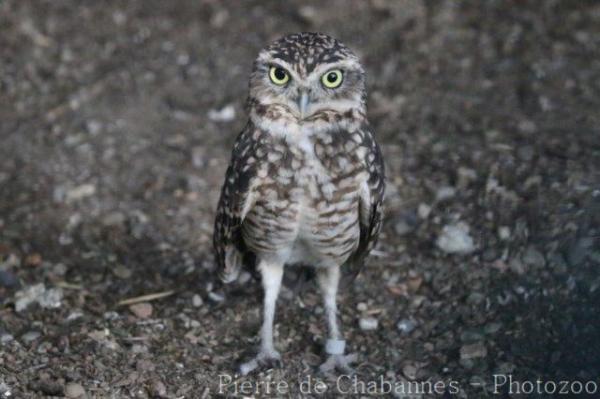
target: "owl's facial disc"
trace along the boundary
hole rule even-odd
[[[261,102],[265,105],[282,107],[299,121],[307,120],[322,112],[345,113],[349,108],[362,109],[363,71],[353,60],[344,60],[334,63],[320,65],[309,71],[300,67],[301,64],[290,64],[280,59],[268,57],[262,61],[262,67],[258,68],[262,85],[257,84],[253,86],[261,90]]]
[[[333,122],[340,121],[355,113],[363,115],[366,113],[365,104],[365,90],[364,71],[357,57],[346,47],[336,40],[326,35],[313,33],[302,33],[287,36],[275,42],[261,51],[255,62],[250,82],[249,104],[256,118],[275,120],[276,119],[308,124],[325,120]]]

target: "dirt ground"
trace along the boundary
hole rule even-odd
[[[595,1],[288,1],[44,1],[0,0],[0,397],[193,398],[221,396],[300,397],[371,396],[367,383],[382,380],[401,388],[413,382],[440,382],[441,393],[377,393],[407,398],[553,397],[550,392],[519,395],[503,386],[495,395],[494,374],[509,375],[516,381],[581,381],[600,393],[600,5]],[[321,31],[339,38],[358,53],[368,73],[369,117],[386,157],[388,172],[387,216],[379,246],[355,284],[340,294],[340,312],[350,352],[358,353],[355,380],[317,372],[326,330],[318,293],[311,284],[302,292],[283,291],[277,312],[276,344],[283,355],[283,366],[243,378],[234,375],[236,363],[256,350],[262,292],[252,279],[224,289],[216,280],[211,244],[214,211],[232,142],[245,123],[244,103],[251,64],[261,46],[282,35],[293,31]],[[122,300],[158,292],[166,296],[133,305],[119,305]],[[462,253],[453,253],[447,242],[459,244]],[[316,389],[320,380],[327,392]]]

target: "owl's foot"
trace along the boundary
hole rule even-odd
[[[281,367],[281,356],[278,351],[274,350],[267,350],[263,349],[251,360],[240,365],[239,370],[240,374],[244,375],[244,376],[259,368],[264,369],[268,368]]]
[[[320,371],[324,373],[328,373],[333,371],[337,371],[341,372],[345,374],[353,374],[354,370],[351,366],[352,363],[356,362],[358,357],[354,352],[353,354],[344,355],[342,354],[334,355],[330,355],[326,361],[319,367]]]

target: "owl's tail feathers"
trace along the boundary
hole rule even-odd
[[[238,249],[233,246],[229,246],[225,252],[225,263],[223,268],[220,274],[220,278],[223,283],[228,284],[236,281],[240,273],[241,269],[243,265],[243,256]]]

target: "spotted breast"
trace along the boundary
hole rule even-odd
[[[360,235],[359,219],[361,190],[366,186],[368,175],[365,162],[361,160],[366,156],[367,148],[363,145],[365,132],[359,130],[352,132],[336,130],[317,133],[304,138],[305,142],[299,142],[283,137],[264,136],[255,152],[263,157],[257,160],[257,178],[251,194],[255,199],[242,224],[242,236],[248,248],[262,258],[274,257],[281,262],[310,264],[316,267],[344,263],[358,246]]]

